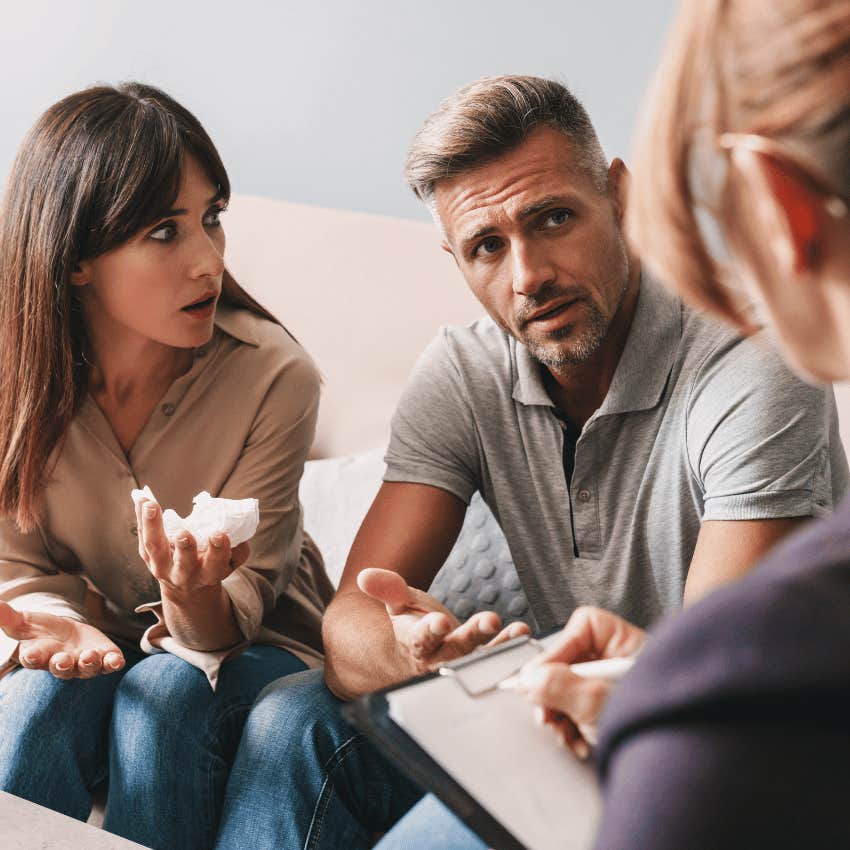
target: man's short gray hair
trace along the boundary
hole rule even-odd
[[[413,139],[406,162],[405,176],[413,192],[433,210],[434,189],[438,181],[458,175],[507,153],[522,143],[538,127],[550,127],[563,133],[574,145],[580,166],[587,170],[601,193],[607,189],[607,161],[587,112],[577,98],[562,83],[532,76],[501,76],[481,79],[464,87],[446,100],[426,121]]]

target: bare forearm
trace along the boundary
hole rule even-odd
[[[244,638],[236,620],[229,596],[219,584],[190,591],[181,591],[163,586],[162,591],[163,617],[170,634],[180,643],[188,648],[203,651],[213,651],[229,648],[241,642]]]
[[[407,656],[400,649],[384,605],[356,591],[337,596],[326,613],[323,625],[323,638],[325,650],[325,678],[330,689],[341,699],[352,699],[369,692],[391,685],[415,675],[416,671]]]

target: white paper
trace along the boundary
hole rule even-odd
[[[600,809],[599,792],[593,769],[557,743],[553,730],[535,724],[531,707],[525,698],[513,691],[495,690],[471,699],[455,679],[448,677],[438,677],[388,693],[389,715],[484,808],[530,850],[584,850],[592,845]],[[517,663],[503,656],[507,668]]]
[[[181,518],[174,510],[168,509],[163,510],[162,518],[166,535],[173,544],[182,531],[187,531],[194,537],[199,551],[207,549],[209,545],[209,539],[217,534],[227,534],[232,548],[248,540],[255,534],[259,521],[259,501],[253,498],[238,500],[211,497],[208,492],[203,491],[193,498],[193,510],[187,518]],[[149,486],[145,485],[143,489],[134,489],[130,495],[136,505],[144,498],[157,501]]]

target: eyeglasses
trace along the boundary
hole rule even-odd
[[[830,186],[830,182],[819,168],[807,162],[781,144],[770,138],[755,134],[747,134],[727,132],[720,135],[716,142],[721,149],[728,151],[743,149],[759,153],[766,153],[780,160],[783,164],[792,169],[820,194],[824,196],[824,208],[831,217],[838,219],[846,217],[850,208],[850,200],[835,192]]]
[[[815,165],[805,160],[782,143],[761,135],[727,132],[718,135],[713,127],[701,126],[691,138],[688,181],[695,219],[705,249],[714,262],[718,280],[736,304],[742,316],[753,326],[761,325],[765,316],[757,294],[745,282],[729,241],[735,238],[735,227],[730,234],[722,222],[727,221],[731,208],[737,204],[729,176],[735,150],[743,149],[768,154],[814,190],[823,200],[825,212],[834,219],[845,219],[850,211],[850,200],[835,191],[826,175]]]

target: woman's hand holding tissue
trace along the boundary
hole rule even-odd
[[[246,562],[250,551],[248,543],[243,543],[232,549],[227,534],[219,534],[210,538],[210,544],[203,553],[199,553],[194,537],[187,531],[181,531],[172,545],[165,531],[158,503],[144,499],[136,506],[139,546],[139,553],[161,585],[175,591],[189,592],[219,585],[237,567]]]
[[[161,510],[156,502],[142,498],[136,505],[139,535],[139,554],[160,584],[165,624],[173,637],[189,648],[210,651],[226,648],[242,641],[243,637],[235,618],[230,601],[221,583],[236,568],[246,562],[250,550],[246,542],[231,549],[227,534],[214,535],[204,553],[199,553],[194,539],[188,531],[181,532],[172,545],[165,532]]]
[[[91,678],[101,673],[106,674],[122,669],[125,661],[120,649],[103,633],[91,625],[66,617],[40,612],[20,612],[4,602],[0,602],[0,629],[10,637],[19,641],[15,660],[22,666],[30,669],[47,670],[58,679]]]

